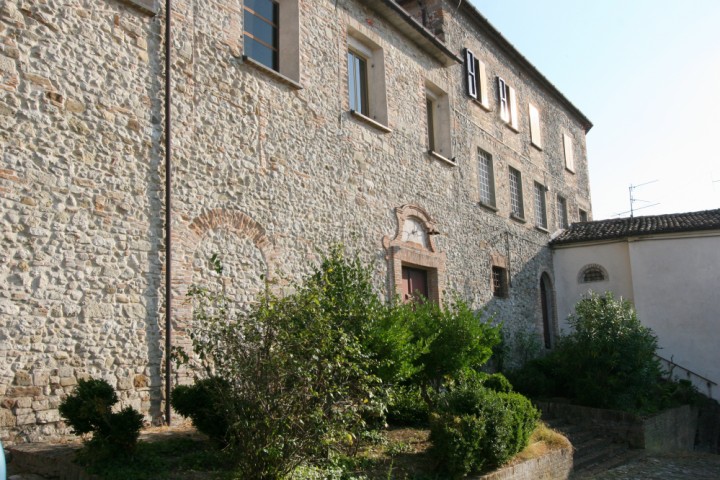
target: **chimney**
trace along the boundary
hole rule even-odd
[[[429,31],[435,35],[439,39],[444,42],[445,41],[444,28],[444,23],[443,0],[396,0],[396,2]]]

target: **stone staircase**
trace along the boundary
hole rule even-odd
[[[627,445],[614,442],[612,438],[604,435],[591,427],[568,423],[566,420],[555,419],[553,420],[545,420],[550,427],[564,434],[573,445],[574,451],[573,471],[570,480],[582,480],[616,467],[630,462],[645,455],[644,449],[630,449]]]

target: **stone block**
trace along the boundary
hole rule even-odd
[[[62,419],[61,418],[58,410],[53,409],[51,410],[47,410],[41,411],[36,413],[36,422],[39,424],[44,424],[58,422]]]

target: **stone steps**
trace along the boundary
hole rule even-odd
[[[644,450],[631,450],[625,444],[615,443],[612,439],[589,427],[573,424],[560,420],[545,420],[550,427],[564,434],[572,443],[574,450],[573,472],[570,478],[574,480],[579,480],[624,464],[644,455]]]

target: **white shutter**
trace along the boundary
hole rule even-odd
[[[563,142],[565,158],[565,166],[569,171],[573,172],[575,171],[574,167],[574,163],[573,140],[569,135],[564,133],[563,136]]]
[[[486,72],[486,67],[484,62],[478,61],[477,62],[476,74],[479,80],[479,99],[481,103],[484,107],[489,108],[488,90]]]
[[[533,105],[529,103],[530,128],[531,134],[531,142],[536,146],[540,148],[542,147],[541,141],[540,122],[539,112],[537,108]]]
[[[467,92],[470,97],[477,99],[477,79],[476,62],[474,54],[468,49],[465,49],[465,64],[467,87]]]
[[[512,127],[516,130],[518,130],[518,124],[517,107],[516,96],[514,88],[509,87],[510,112],[510,123]]]
[[[507,93],[506,84],[502,78],[498,77],[498,88],[500,108],[500,116],[503,121],[508,122],[510,118],[509,113]]]

